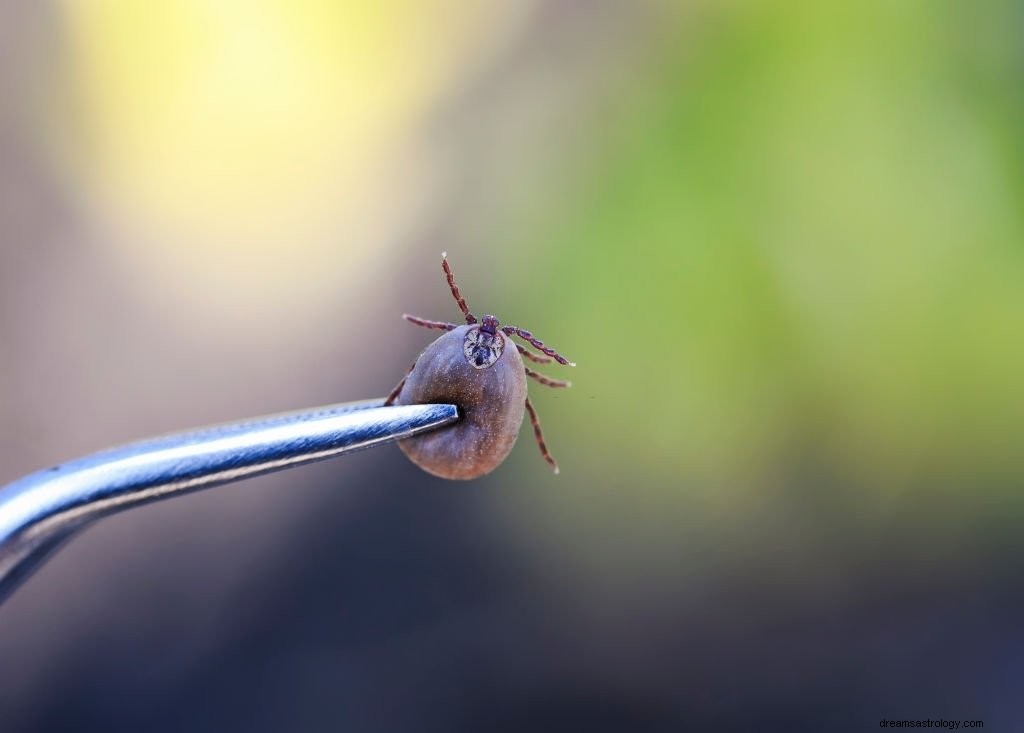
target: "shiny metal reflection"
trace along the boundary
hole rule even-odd
[[[83,457],[26,476],[0,489],[0,603],[49,556],[83,526],[100,517],[152,501],[304,464],[412,436],[456,421],[459,413],[454,405],[440,404],[383,407],[382,399],[343,404],[225,424],[142,441]]]

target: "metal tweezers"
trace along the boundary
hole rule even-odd
[[[209,427],[137,442],[70,461],[27,475],[0,489],[0,603],[4,600],[36,569],[77,531],[100,517],[154,501],[399,440],[455,422],[459,417],[455,404],[383,406],[383,399],[328,406]]]

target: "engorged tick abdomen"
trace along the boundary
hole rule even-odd
[[[398,446],[414,463],[430,473],[446,479],[471,479],[487,474],[503,462],[514,446],[524,416],[526,393],[526,377],[522,360],[515,346],[506,338],[505,347],[493,365],[482,369],[471,366],[463,352],[467,331],[478,326],[460,326],[444,334],[428,346],[418,358],[397,399],[396,404],[450,403],[459,407],[461,419],[452,426],[401,441]]]

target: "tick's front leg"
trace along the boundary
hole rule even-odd
[[[554,359],[563,365],[576,366],[575,362],[570,361],[561,355],[554,349],[546,345],[539,339],[538,339],[528,330],[513,326],[504,326],[500,329],[509,336],[515,335],[529,342],[532,346],[548,356]]]
[[[428,320],[408,314],[403,314],[403,318],[413,324],[430,329],[450,331],[458,327],[456,324],[445,322]]]

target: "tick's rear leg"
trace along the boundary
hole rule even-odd
[[[409,374],[411,373],[417,363],[414,361],[406,373],[385,400],[383,406],[391,406],[400,394]]]
[[[525,401],[526,408],[529,413],[531,421],[539,448],[545,461],[552,467],[555,474],[559,474],[559,469],[557,463],[548,450],[542,434],[540,423],[535,410],[527,397]]]
[[[467,304],[454,280],[454,276],[447,260],[447,254],[445,251],[442,255],[442,266],[448,283],[452,293],[460,309],[465,317],[467,324],[473,324],[477,323],[477,319],[469,310]]]
[[[529,350],[518,344],[514,344],[519,352],[528,359],[536,363],[550,363],[554,360],[548,357],[536,354]]]
[[[457,325],[452,323],[428,320],[408,314],[403,314],[403,318],[413,324],[430,329],[442,330],[449,331],[457,328]]]
[[[556,380],[524,367],[525,372],[527,376],[534,379],[543,385],[556,388],[566,388],[571,387],[571,381]]]

